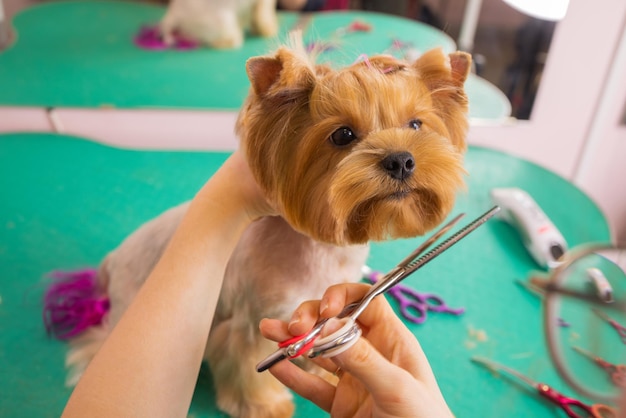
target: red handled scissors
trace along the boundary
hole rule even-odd
[[[545,398],[563,410],[569,418],[617,418],[617,411],[612,407],[602,404],[598,404],[588,405],[577,399],[568,397],[557,391],[545,383],[540,383],[533,380],[517,371],[496,362],[480,357],[472,357],[472,361],[482,365],[492,370],[503,371],[517,378],[521,381],[535,389],[537,393]]]
[[[613,384],[618,387],[626,388],[626,365],[620,364],[615,364],[611,363],[592,353],[581,348],[576,346],[572,346],[573,349],[584,356],[588,358],[596,364],[607,372]]]
[[[592,311],[598,316],[605,321],[612,327],[613,327],[618,334],[623,344],[626,344],[626,327],[619,323],[614,319],[611,318],[606,314],[598,309],[592,308]]]

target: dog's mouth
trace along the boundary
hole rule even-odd
[[[383,199],[386,200],[402,200],[414,192],[410,189],[403,189],[394,192],[388,195]]]

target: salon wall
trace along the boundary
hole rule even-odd
[[[626,246],[626,27],[624,27],[612,67],[607,77],[604,92],[598,105],[597,111],[589,132],[574,178],[575,183],[581,187],[602,206],[607,216],[614,221],[618,240]]]
[[[626,3],[622,0],[604,0],[600,3],[581,0],[571,0],[567,16],[557,25],[531,117],[529,121],[516,121],[498,126],[472,125],[469,138],[470,143],[492,147],[526,158],[548,168],[573,181],[594,199],[608,217],[615,240],[626,241],[626,194],[622,183],[626,177],[626,127],[620,123],[626,97],[625,33],[626,15]]]

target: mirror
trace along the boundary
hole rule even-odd
[[[554,276],[555,291],[550,294],[550,299],[546,304],[546,329],[553,359],[563,378],[582,394],[605,403],[615,400],[626,386],[626,369],[624,365],[626,357],[626,253],[624,249],[609,247],[594,250],[575,258],[572,262]]]
[[[405,16],[431,25],[443,31],[456,40],[460,47],[464,47],[459,40],[467,13],[472,13],[472,8],[477,14],[477,20],[473,38],[473,47],[467,48],[473,54],[476,65],[476,73],[499,88],[508,97],[512,107],[511,116],[524,120],[531,119],[533,105],[557,22],[538,19],[525,14],[501,0],[471,0],[461,1],[439,0],[361,0],[356,2],[363,9]]]

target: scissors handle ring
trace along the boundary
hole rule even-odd
[[[616,386],[622,388],[626,388],[626,366],[622,365],[616,365],[614,369],[611,373],[611,379]]]
[[[327,336],[319,338],[315,343],[309,357],[312,358],[319,356],[326,358],[333,357],[345,351],[354,345],[362,333],[361,328],[356,324],[355,320],[349,317],[337,319],[343,323],[342,327],[331,334]]]

